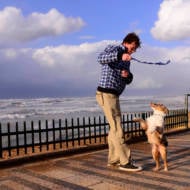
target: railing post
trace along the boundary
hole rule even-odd
[[[142,119],[146,120],[146,116],[147,117],[145,112],[143,112],[142,115]]]
[[[2,133],[1,122],[0,124],[0,158],[2,158],[2,150],[3,152],[2,147]]]
[[[185,94],[185,105],[186,115],[187,117],[186,128],[188,128],[189,119],[188,114],[189,116],[188,109],[188,96],[190,96],[190,94]]]

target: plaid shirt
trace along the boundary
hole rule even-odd
[[[101,72],[101,76],[99,81],[98,86],[105,89],[110,89],[116,91],[116,94],[120,95],[123,91],[124,90],[127,83],[126,82],[126,78],[123,78],[121,75],[121,70],[125,69],[126,70],[129,72],[130,72],[130,62],[124,62],[120,60],[119,55],[122,55],[126,50],[124,46],[122,45],[117,45],[119,46],[113,45],[108,45],[103,52],[100,53],[98,57],[98,61],[101,65],[102,67]]]

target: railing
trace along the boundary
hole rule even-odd
[[[83,148],[87,148],[95,146],[103,145],[107,145],[107,138],[109,127],[109,125],[106,120],[102,115],[98,117],[78,118],[69,120],[65,119],[66,120],[55,120],[49,121],[47,120],[43,121],[39,120],[37,123],[33,121],[27,122],[25,121],[21,123],[17,122],[13,123],[8,123],[4,124],[0,123],[0,157],[2,161],[7,159],[37,155],[45,153],[61,151],[76,150]],[[122,124],[124,132],[126,138],[132,141],[134,140],[136,141],[141,140],[146,138],[144,131],[140,128],[139,123],[132,122],[134,117],[140,117],[144,118],[144,119],[152,114],[152,112],[142,112],[140,113],[130,113],[122,115]],[[188,128],[188,114],[186,109],[179,110],[173,110],[166,116],[165,121],[165,128],[166,134],[177,130],[183,130]]]

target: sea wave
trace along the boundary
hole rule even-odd
[[[78,98],[47,98],[25,99],[0,99],[0,121],[5,120],[12,120],[37,119],[60,118],[65,118],[90,116],[94,116],[102,114],[102,110],[98,105],[96,101],[95,97],[80,97]],[[153,96],[142,96],[138,97],[138,96],[133,97],[127,96],[121,96],[120,99],[122,112],[133,112],[146,111],[150,111],[149,102],[159,102],[164,104],[170,109],[175,109],[184,108],[184,96],[162,96],[164,97],[158,96],[159,97]]]

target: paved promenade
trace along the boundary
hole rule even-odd
[[[4,169],[0,169],[0,190],[63,190],[67,189],[76,190],[84,189],[105,190],[158,190],[190,190],[190,130],[189,132],[176,134],[168,137],[169,142],[168,153],[169,171],[167,172],[163,171],[163,168],[157,172],[152,171],[154,164],[152,157],[151,158],[150,145],[146,142],[142,142],[135,144],[131,144],[132,154],[137,164],[143,165],[143,171],[135,173],[133,172],[127,172],[118,170],[117,167],[108,168],[106,165],[108,150],[102,150],[89,153],[80,154],[73,156],[51,159],[32,163],[28,163],[15,167],[11,167]]]

